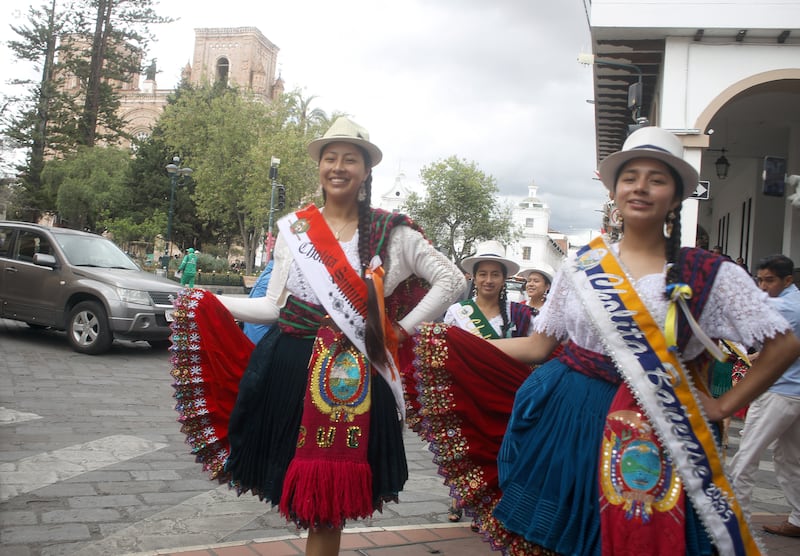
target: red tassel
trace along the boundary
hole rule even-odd
[[[290,464],[285,477],[280,505],[281,514],[303,527],[327,525],[340,530],[348,519],[368,518],[373,513],[372,498],[372,472],[368,462],[302,459],[295,457]]]

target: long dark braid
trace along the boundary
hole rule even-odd
[[[666,286],[679,282],[680,270],[679,265],[681,246],[681,216],[682,202],[671,212],[675,215],[672,221],[672,231],[670,237],[666,239],[665,248],[665,257],[668,265],[668,269],[666,275]],[[670,172],[675,182],[676,190],[676,198],[681,199],[683,198],[684,185],[678,173],[669,165]]]
[[[368,359],[374,363],[383,364],[387,363],[383,324],[380,312],[377,292],[372,279],[366,279],[366,273],[373,255],[370,250],[371,214],[371,196],[372,176],[371,172],[364,183],[365,199],[358,202],[358,231],[359,235],[358,244],[358,249],[361,268],[361,275],[367,286],[368,297],[367,302],[367,316],[365,322],[365,342]],[[365,151],[364,158],[369,167],[369,158]]]
[[[501,313],[503,322],[501,330],[501,337],[505,338],[511,323],[509,321],[508,311],[507,288],[505,281],[507,277],[507,272],[504,265],[503,270],[504,283],[501,289],[499,297],[500,313]]]

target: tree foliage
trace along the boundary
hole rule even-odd
[[[33,65],[42,77],[35,83],[18,80],[12,82],[26,86],[30,93],[16,100],[15,107],[3,122],[3,134],[17,145],[28,150],[28,159],[20,174],[22,185],[22,202],[36,209],[31,218],[44,211],[52,210],[55,200],[42,185],[41,174],[46,158],[74,152],[78,145],[93,146],[98,139],[107,144],[113,144],[124,135],[125,122],[119,117],[119,87],[141,69],[141,58],[151,38],[149,25],[171,21],[157,15],[153,9],[153,0],[50,0],[40,7],[30,7],[25,23],[10,26],[18,37],[8,43],[17,60]],[[67,77],[77,85],[76,89],[65,87]]]
[[[514,229],[511,208],[500,204],[498,200],[498,188],[494,178],[483,173],[475,163],[452,156],[421,168],[420,175],[425,191],[425,197],[412,191],[403,208],[423,229],[434,245],[459,264],[465,258],[473,253],[478,242],[494,238],[506,244],[519,237],[519,232]]]
[[[129,151],[112,147],[84,147],[65,158],[46,162],[42,175],[43,184],[50,190],[56,191],[56,207],[62,222],[70,228],[89,230],[95,232],[105,231],[104,222],[111,218],[116,207],[122,206],[126,195],[125,178],[130,158]]]
[[[295,93],[287,94],[267,105],[249,98],[236,89],[206,86],[184,87],[176,97],[175,102],[166,108],[158,126],[168,144],[194,171],[192,177],[196,183],[194,195],[198,217],[205,222],[216,222],[224,229],[236,228],[245,250],[244,257],[248,272],[252,270],[256,249],[270,223],[270,204],[272,185],[269,179],[270,162],[273,157],[280,159],[279,182],[286,187],[286,207],[273,214],[273,221],[281,214],[295,207],[314,192],[317,184],[313,161],[309,159],[305,147],[310,138],[319,134],[319,127],[308,119],[301,120]]]
[[[99,137],[111,143],[124,134],[124,123],[118,116],[119,99],[118,84],[128,81],[131,75],[142,71],[142,55],[153,38],[149,27],[154,24],[165,23],[173,20],[157,15],[153,8],[154,0],[75,0],[74,13],[76,28],[72,43],[76,46],[89,45],[90,57],[72,54],[64,62],[68,69],[78,77],[82,86],[83,109],[78,120],[78,143],[91,147]]]

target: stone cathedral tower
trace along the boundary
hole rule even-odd
[[[195,28],[195,43],[192,62],[182,70],[182,78],[194,84],[213,83],[222,80],[228,85],[235,86],[265,102],[269,102],[279,96],[284,90],[283,81],[277,74],[277,59],[279,48],[270,41],[256,27],[235,27],[231,28]],[[156,82],[158,71],[154,61],[143,75],[133,74],[128,82],[114,84],[120,92],[119,116],[126,121],[126,129],[132,136],[142,138],[150,135],[167,102],[168,95],[172,93],[173,89],[159,89]],[[77,77],[66,74],[64,89],[76,93],[80,90]],[[129,147],[128,142],[124,141],[119,146]]]
[[[274,99],[283,92],[283,83],[280,77],[276,77],[278,47],[271,42],[256,27],[238,27],[234,28],[205,28],[195,29],[196,38],[190,79],[193,84],[222,81],[227,84],[247,90],[266,101]]]

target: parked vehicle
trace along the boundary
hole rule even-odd
[[[154,347],[167,347],[169,343],[172,302],[181,287],[173,282],[144,271],[112,242],[98,235],[62,228],[53,228],[29,223],[0,221],[0,317],[22,321],[34,328],[53,328],[66,331],[69,343],[75,351],[88,354],[98,354],[107,351],[115,338],[147,341]]]
[[[525,286],[525,282],[514,277],[510,277],[506,279],[507,301],[522,302],[526,300],[524,288]]]

